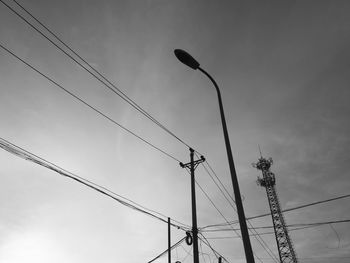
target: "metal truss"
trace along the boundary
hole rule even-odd
[[[254,167],[262,171],[263,178],[258,177],[257,183],[261,186],[265,187],[270,208],[275,234],[279,255],[281,263],[296,263],[298,262],[296,254],[294,250],[292,242],[289,236],[285,221],[283,215],[275,188],[275,175],[269,170],[273,162],[271,158],[267,159],[260,157],[258,163],[253,164]]]

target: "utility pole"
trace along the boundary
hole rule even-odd
[[[168,263],[171,263],[171,228],[170,230],[171,224],[170,217],[168,217]]]
[[[192,211],[192,224],[193,246],[193,253],[194,263],[199,263],[198,244],[198,231],[197,224],[196,205],[195,184],[195,174],[194,172],[197,167],[200,163],[204,162],[205,160],[204,156],[203,156],[198,160],[194,161],[194,151],[191,147],[190,150],[190,162],[185,164],[184,165],[181,161],[179,165],[183,168],[187,168],[190,170],[191,178],[191,189]]]

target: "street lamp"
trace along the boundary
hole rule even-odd
[[[254,258],[249,236],[243,207],[237,177],[230,144],[224,112],[221,95],[218,85],[215,81],[206,71],[201,68],[199,63],[189,54],[185,51],[180,49],[175,49],[174,51],[175,55],[182,63],[195,70],[198,69],[208,77],[214,85],[217,92],[220,110],[221,119],[223,130],[225,143],[229,165],[232,182],[235,199],[242,237],[245,253],[247,263],[255,263]]]

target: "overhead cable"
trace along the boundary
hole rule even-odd
[[[282,210],[282,212],[287,212],[299,209],[316,205],[329,202],[346,198],[350,198],[350,194],[346,194],[337,197],[319,201],[294,207]],[[247,217],[246,220],[249,220],[263,217],[272,215],[269,213],[264,213],[266,214],[256,215],[258,216]],[[227,225],[227,221],[226,223],[215,224],[206,226],[202,228],[201,229],[201,230],[212,227],[225,226]],[[230,225],[239,223],[237,222],[239,221],[233,221],[229,222]]]
[[[349,223],[350,221],[350,219],[344,219],[340,220],[336,220],[319,222],[307,223],[298,223],[285,225],[289,228],[296,228],[314,226],[319,226],[328,224],[332,224]],[[220,229],[215,229],[203,230],[202,228],[201,232],[217,232],[232,231],[232,228],[224,228]],[[272,229],[275,227],[271,225],[272,226],[255,226],[254,229]],[[239,231],[239,228],[235,228],[235,230]]]
[[[265,241],[259,234],[255,229],[252,224],[248,219],[247,223],[252,227],[247,229],[250,231],[255,233],[255,235],[252,235],[261,246],[267,253],[270,257],[274,259],[274,261],[278,263],[278,261],[279,261],[277,257]],[[207,168],[204,164],[202,164],[205,170],[215,184],[226,200],[236,213],[237,213],[237,209],[236,208],[226,196],[222,189],[221,188],[211,174]],[[207,164],[211,171],[215,176],[220,183],[221,185],[234,203],[236,203],[235,202],[232,197],[229,193],[225,186],[224,186],[219,178],[211,167],[207,161]]]
[[[167,224],[168,225],[167,216],[145,207],[110,190],[84,178],[70,172],[22,148],[0,137],[0,148],[8,152],[28,161],[32,162],[49,169],[61,175],[76,181],[108,197],[109,197],[123,205],[137,211],[152,217]],[[175,220],[171,220],[180,224],[169,223],[174,227],[186,231],[190,228],[188,226]]]
[[[2,44],[0,42],[0,47],[9,54],[11,55],[36,72],[48,80],[57,87],[76,99],[88,107],[114,124],[118,126],[130,134],[162,153],[174,160],[178,162],[180,162],[177,158],[151,143],[134,132],[119,123],[96,108],[92,106],[76,95],[59,84],[54,80],[46,75],[30,64],[23,59],[18,56],[12,51],[7,48]]]
[[[207,198],[213,206],[225,221],[228,223],[228,221],[221,211],[218,208],[206,192],[197,181],[196,182],[195,180],[196,184],[203,193]],[[231,230],[234,231],[239,238],[242,238],[240,234],[239,235],[238,231],[231,227]],[[263,261],[253,252],[256,258],[261,262]],[[272,258],[274,257],[272,256],[271,256]]]
[[[212,237],[207,237],[207,239],[236,239],[240,237],[235,236],[210,236]],[[290,228],[288,230],[289,232],[294,231],[305,229],[317,227],[319,225],[314,225],[310,226],[306,226],[302,227]],[[275,236],[275,232],[274,231],[271,231],[267,232],[260,232],[259,235],[267,235],[274,234]],[[250,234],[250,236],[254,236],[257,234]],[[229,231],[228,229],[227,231]]]
[[[191,256],[192,256],[191,249],[191,247],[188,251],[181,245],[183,244],[180,245],[182,249],[186,252],[186,256],[179,262],[185,262],[188,257]]]
[[[207,160],[205,162],[209,168],[212,173],[213,173],[215,177],[218,181],[221,186],[224,190],[227,195],[229,196],[230,200],[232,200],[233,203],[235,203],[235,201],[233,197],[229,192],[225,186],[217,175],[213,168],[212,167]],[[203,163],[203,167],[205,167],[205,169],[210,176],[210,174],[208,170]],[[214,182],[216,181],[212,178],[212,179]],[[218,188],[221,188],[218,186],[217,184]],[[225,196],[224,192],[223,195]],[[230,201],[227,202],[231,203]],[[243,200],[243,195],[242,198]]]
[[[16,1],[12,0],[15,3],[33,19],[39,24],[57,40],[72,53],[86,65],[84,65],[75,58],[56,43],[23,16],[2,0],[0,0],[4,5],[36,31],[62,52],[95,78],[106,87],[146,117],[169,134],[175,138],[180,142],[190,148],[190,146],[157,120],[128,96],[114,84],[109,80],[89,63],[80,55],[67,44],[56,34],[45,25],[22,5]]]
[[[151,260],[146,263],[149,263],[154,262],[156,260],[168,253],[169,249],[167,249],[161,253],[157,256]],[[178,246],[184,241],[186,237],[183,238],[170,247],[170,250],[172,250]]]
[[[207,239],[201,232],[200,235],[204,238],[199,237],[199,238],[204,244],[210,248],[218,260],[219,257],[221,257],[224,261],[229,263],[229,261],[224,257],[217,251],[216,251]]]

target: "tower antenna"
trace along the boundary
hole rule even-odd
[[[262,153],[259,143],[258,146],[261,159],[262,157]]]
[[[257,182],[260,186],[266,189],[267,196],[270,208],[274,229],[280,260],[281,263],[296,263],[298,262],[296,254],[293,247],[292,240],[290,239],[288,231],[282,211],[275,187],[276,180],[274,173],[270,172],[270,168],[273,162],[272,158],[267,159],[262,157],[260,146],[259,145],[259,149],[261,157],[258,162],[253,164],[253,168],[254,167],[262,172],[262,177],[258,177]]]

